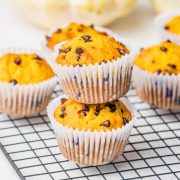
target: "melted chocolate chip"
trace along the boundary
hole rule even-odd
[[[111,103],[107,103],[107,106],[110,108],[110,112],[115,112],[116,110],[117,109],[115,104]]]
[[[92,42],[91,37],[92,36],[87,35],[83,35],[82,38],[84,41],[85,42]]]
[[[84,52],[82,48],[77,48],[76,50],[76,54],[80,55]]]
[[[167,52],[168,49],[167,48],[162,46],[161,48],[160,46],[160,50],[164,52]]]
[[[9,82],[15,85],[18,84],[18,81],[14,79],[10,80]]]
[[[118,51],[120,54],[121,55],[125,56],[126,53],[124,49],[118,49]]]
[[[104,121],[104,122],[99,125],[101,126],[110,127],[110,122],[111,121],[108,120]]]
[[[66,110],[66,106],[63,106],[61,109],[62,113],[63,112]]]
[[[104,60],[103,60],[98,64],[101,65],[102,63],[106,64],[108,62]]]
[[[63,112],[59,115],[61,118],[64,118],[67,114]]]
[[[176,69],[176,65],[174,64],[168,64],[168,66],[174,69]]]
[[[122,117],[123,121],[123,125],[125,125],[130,122],[129,121],[127,118]]]
[[[20,65],[21,63],[21,58],[20,57],[16,57],[14,60],[14,62],[16,65]]]
[[[168,40],[165,42],[172,43],[170,42],[172,41]]]
[[[59,28],[54,32],[56,33],[60,33],[61,31],[61,29]]]
[[[68,100],[66,98],[62,98],[61,100],[61,104],[62,104]]]
[[[82,109],[84,111],[89,112],[90,110],[89,106],[88,105],[84,105]]]

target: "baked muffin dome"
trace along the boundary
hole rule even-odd
[[[164,28],[168,31],[174,34],[180,35],[180,16],[177,16],[173,18],[168,22],[167,22]]]
[[[59,54],[56,59],[56,61],[58,64],[70,66],[71,65],[75,66],[78,65],[87,65],[91,64],[93,65],[97,63],[99,64],[103,62],[111,62],[116,59],[126,55],[127,54],[129,54],[129,50],[121,43],[116,41],[113,37],[109,37],[109,36],[105,34],[89,33],[85,33],[87,34],[82,34],[73,39],[70,40],[61,46],[61,49],[59,49]]]
[[[59,43],[73,38],[76,37],[81,34],[88,33],[102,33],[97,31],[96,31],[93,26],[94,25],[90,26],[86,26],[82,24],[74,23],[69,24],[67,27],[60,29],[62,28],[55,29],[57,30],[50,35],[52,36],[46,36],[47,43],[47,47],[51,49],[53,49],[55,45]]]
[[[81,104],[71,99],[67,99],[63,98],[62,100],[61,98],[61,103],[55,111],[54,115],[55,119],[59,122],[64,126],[66,126],[70,128],[88,131],[86,130],[97,131],[103,130],[103,131],[115,129],[120,128],[131,120],[132,118],[130,113],[122,102],[118,101],[118,100],[110,102],[103,104],[92,104],[94,105]]]
[[[180,46],[169,41],[167,42],[162,42],[161,44],[153,46],[149,48],[145,49],[142,50],[135,60],[135,65],[142,69],[152,73],[165,74],[179,74],[180,72]]]
[[[0,57],[0,81],[3,82],[7,82],[15,84],[13,85],[20,84],[32,84],[44,81],[45,80],[49,79],[54,76],[54,74],[52,70],[45,60],[35,54],[20,54],[12,53],[8,53]]]

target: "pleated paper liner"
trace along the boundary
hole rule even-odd
[[[127,99],[123,98],[120,99],[126,106],[129,111],[130,111],[132,116],[132,120],[124,126],[116,130],[108,131],[110,130],[97,132],[98,131],[92,131],[74,130],[71,128],[66,127],[62,125],[54,119],[54,113],[56,109],[61,103],[61,98],[65,97],[67,96],[60,96],[52,101],[48,106],[47,113],[53,128],[56,135],[57,142],[61,153],[69,160],[73,161],[81,165],[93,166],[97,165],[106,164],[118,158],[122,154],[124,150],[132,129],[136,119],[135,114],[136,116],[136,111],[132,105]]]
[[[136,49],[129,40],[125,39],[110,31],[107,35],[114,37],[118,41],[122,43],[129,49],[130,53],[112,62],[110,62],[92,65],[74,66],[76,67],[70,66],[64,66],[57,64],[55,60],[58,55],[59,50],[64,42],[59,44],[55,47],[55,51],[53,55],[49,60],[49,63],[56,74],[59,80],[61,86],[65,94],[71,98],[78,102],[89,104],[95,104],[108,102],[119,98],[125,95],[129,89],[131,79],[133,63],[136,52]]]
[[[56,83],[57,85],[57,81],[56,77],[53,77],[49,79],[38,83],[32,84],[13,85],[12,83],[2,82],[0,82],[0,112],[15,116],[33,115],[38,113],[44,110],[49,102],[49,101],[54,90]],[[10,53],[25,53],[29,54],[34,53],[38,55],[43,58],[45,58],[43,54],[39,51],[34,49],[20,48],[8,48],[0,50],[0,55],[2,56],[3,54]]]

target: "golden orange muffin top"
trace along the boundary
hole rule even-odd
[[[3,82],[9,82],[15,84],[13,85],[20,84],[31,84],[40,82],[48,79],[54,76],[54,74],[52,70],[45,60],[35,54],[21,54],[9,53],[0,57],[0,81]]]
[[[170,42],[171,41],[166,41],[168,42],[162,42],[161,44],[153,46],[149,48],[145,49],[142,50],[135,60],[135,65],[136,65],[141,68],[152,73],[163,74],[179,74],[180,72],[180,46]]]
[[[99,64],[103,62],[105,62],[105,63],[109,61],[111,62],[116,59],[126,55],[127,54],[129,54],[129,50],[121,43],[117,41],[112,37],[105,35],[95,33],[91,34],[87,34],[82,34],[71,40],[70,40],[61,46],[61,49],[59,49],[59,53],[56,59],[56,61],[58,64],[70,66],[71,65],[75,66],[78,65],[87,65],[91,64],[93,65],[97,63]]]
[[[127,124],[132,118],[131,114],[127,109],[123,103],[117,100],[103,104],[90,105],[84,104],[79,103],[71,99],[67,99],[63,98],[61,100],[61,105],[59,105],[55,111],[54,116],[57,121],[64,126],[66,126],[70,128],[81,130],[99,131],[104,130],[102,131],[117,129],[117,128],[121,128],[122,126]]]
[[[168,31],[174,34],[180,35],[180,16],[175,16],[177,17],[172,18],[170,21],[165,24],[164,28]]]
[[[53,49],[55,45],[59,43],[73,38],[76,37],[81,34],[88,33],[102,33],[103,35],[103,32],[97,32],[94,28],[93,26],[86,26],[82,24],[72,23],[70,24],[66,27],[61,29],[61,28],[56,29],[56,31],[51,34],[53,35],[49,36],[46,36],[47,43],[47,47],[51,49]]]

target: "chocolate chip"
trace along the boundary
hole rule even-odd
[[[84,111],[89,112],[90,110],[89,106],[88,105],[84,105],[82,109]]]
[[[16,65],[20,65],[21,63],[21,58],[20,57],[16,57],[14,60],[14,62]]]
[[[59,115],[61,118],[64,118],[67,114],[63,112]]]
[[[123,121],[123,125],[125,125],[130,122],[129,121],[127,118],[123,117],[122,116]]]
[[[47,35],[45,36],[46,40],[49,40],[51,38]]]
[[[121,113],[124,113],[124,111],[121,107]]]
[[[165,31],[166,30],[169,30],[169,26],[165,25],[167,26],[164,26]]]
[[[108,120],[104,121],[104,122],[99,125],[101,126],[110,127],[110,122],[111,121]]]
[[[66,110],[66,106],[63,106],[61,109],[62,113],[63,112]]]
[[[10,80],[9,82],[15,85],[18,84],[18,81],[14,79]]]
[[[166,88],[166,97],[172,97],[173,93],[172,89]]]
[[[59,49],[59,54],[63,52],[63,50],[61,49]]]
[[[157,69],[157,74],[161,74],[162,71],[159,69],[158,71]]]
[[[60,33],[61,31],[61,29],[59,28],[54,32],[56,33]]]
[[[99,115],[101,108],[100,110],[100,105],[96,105],[95,113],[94,113],[97,117]]]
[[[89,26],[93,29],[94,29],[94,25],[92,24]]]
[[[98,64],[101,65],[103,63],[105,63],[106,65],[107,61],[103,60]]]
[[[174,64],[168,64],[168,66],[172,67],[170,68],[176,69],[176,65]]]
[[[77,61],[79,61],[81,57],[79,54],[76,58]]]
[[[61,104],[62,104],[68,100],[66,98],[62,98],[61,100]]]
[[[107,77],[103,77],[103,81],[108,81],[109,79],[109,75],[108,73]]]
[[[140,52],[144,50],[144,48],[140,48]]]
[[[42,60],[42,58],[40,56],[36,55],[35,59],[38,60]]]
[[[118,49],[118,51],[120,54],[121,55],[125,56],[126,53],[124,49]]]
[[[82,48],[77,48],[76,50],[76,54],[80,55],[84,52]]]
[[[91,37],[92,36],[87,35],[83,35],[82,38],[84,41],[85,42],[92,42]]]
[[[172,41],[168,40],[165,42],[172,43],[170,42]]]
[[[83,114],[84,116],[88,115],[86,113],[86,111],[80,110],[79,109],[78,114]]]
[[[69,47],[65,49],[62,51],[65,53],[67,53],[71,51],[71,47]]]
[[[162,46],[161,48],[160,46],[160,50],[164,52],[167,52],[168,49],[167,48]]]
[[[111,103],[107,103],[107,105],[110,109],[110,112],[115,112],[117,108],[116,109],[116,104]]]

